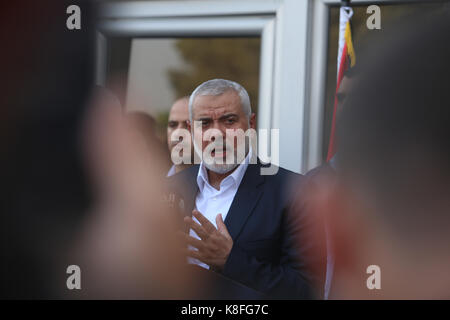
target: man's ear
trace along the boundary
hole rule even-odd
[[[255,129],[256,129],[256,114],[254,113],[252,113],[250,117],[250,128]]]

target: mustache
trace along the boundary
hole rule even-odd
[[[214,150],[216,150],[220,151],[224,150],[228,152],[229,151],[231,151],[235,148],[232,146],[229,145],[231,144],[222,143],[218,143],[212,142],[207,146],[210,148],[214,148]]]
[[[205,140],[198,141],[194,139],[193,141],[193,145],[195,152],[199,155],[210,152],[215,153],[215,151],[220,152],[225,152],[230,155],[240,151],[242,149],[245,153],[248,147],[247,142],[235,144],[235,140],[226,141],[228,140],[217,141],[213,140],[208,142],[207,146],[202,144]]]

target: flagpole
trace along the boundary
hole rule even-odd
[[[350,5],[351,0],[341,0],[340,14],[339,19],[338,53],[337,58],[336,90],[335,95],[332,122],[327,157],[327,162],[332,159],[336,152],[335,132],[336,130],[336,116],[338,104],[337,96],[337,92],[346,69],[353,66],[355,62],[355,58],[351,36],[351,31],[350,20],[353,14],[353,11]]]

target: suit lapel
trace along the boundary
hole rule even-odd
[[[225,224],[233,240],[235,241],[248,218],[252,213],[263,192],[263,188],[259,187],[264,183],[264,176],[260,175],[260,163],[256,164],[249,164],[236,194],[231,205],[225,220]]]

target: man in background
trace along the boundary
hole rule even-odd
[[[177,100],[172,106],[170,110],[167,129],[167,140],[168,148],[171,155],[175,146],[181,142],[176,139],[174,135],[176,135],[179,129],[187,129],[187,123],[189,120],[189,110],[188,112],[189,97],[185,96]],[[191,160],[191,164],[187,163],[173,164],[168,173],[167,176],[171,176],[189,167],[193,162]],[[193,147],[191,146],[190,151],[193,159]],[[187,143],[191,144],[191,141],[184,141],[181,143]],[[180,157],[183,158],[182,149],[180,152]],[[175,141],[172,140],[172,136],[173,138]]]

